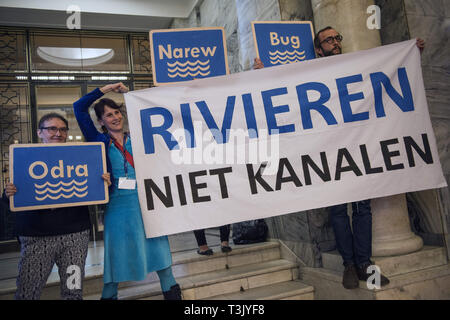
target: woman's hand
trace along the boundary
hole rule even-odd
[[[5,193],[8,198],[11,196],[13,196],[17,191],[16,186],[13,184],[9,182],[7,182],[5,188]]]
[[[118,93],[124,93],[128,92],[128,88],[121,82],[113,84],[110,84],[105,86],[99,89],[103,94],[105,94],[112,91]]]
[[[104,181],[107,182],[108,187],[111,186],[112,183],[111,182],[110,173],[104,173],[106,174],[102,174],[102,176],[101,176]]]

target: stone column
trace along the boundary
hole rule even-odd
[[[374,0],[311,0],[314,17],[315,32],[329,25],[342,34],[344,38],[342,44],[344,53],[358,51],[377,47],[381,45],[380,32],[376,29],[371,30],[367,28],[367,19],[370,15],[366,13],[367,7],[374,4]]]
[[[410,223],[407,209],[405,193],[394,196],[372,199],[371,203],[373,219],[373,233],[372,250],[373,256],[392,256],[410,253],[421,249],[423,245],[423,240],[411,231]]]
[[[316,32],[321,29],[327,26],[331,26],[343,35],[344,39],[342,44],[344,53],[373,48],[381,45],[380,32],[376,29],[371,30],[367,28],[367,20],[370,15],[366,12],[369,6],[374,4],[374,0],[311,0],[314,17],[314,21]],[[423,247],[423,242],[421,238],[412,233],[407,210],[405,194],[387,197],[372,199],[371,203],[372,209],[373,238],[372,243],[372,256],[391,256],[405,254],[419,250]]]

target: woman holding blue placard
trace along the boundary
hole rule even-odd
[[[17,289],[15,295],[16,300],[39,300],[43,290],[55,264],[57,265],[60,278],[60,290],[61,298],[65,300],[82,300],[83,281],[85,273],[85,262],[87,256],[91,224],[87,205],[86,206],[64,207],[28,210],[15,212],[15,227],[21,248],[18,266],[18,275],[16,281]],[[39,120],[37,133],[43,143],[66,143],[68,131],[68,121],[62,116],[56,113],[50,113],[45,115]],[[9,198],[20,192],[14,183],[7,182],[3,195],[3,200],[6,204]],[[108,181],[109,175],[104,173],[103,179]],[[71,278],[75,280],[72,284]]]
[[[101,124],[103,132],[98,132],[89,114],[89,107],[98,99],[108,92],[126,93],[128,89],[121,82],[95,89],[74,103],[74,113],[80,127],[87,141],[103,141],[106,147],[108,171],[111,175],[110,201],[105,212],[104,227],[104,285],[101,299],[117,299],[119,282],[144,280],[149,272],[156,271],[159,277],[164,298],[168,300],[181,300],[181,291],[173,276],[171,267],[172,261],[169,243],[167,236],[146,239],[138,198],[130,137],[128,133],[124,132],[124,119],[119,106],[113,100],[104,98],[98,101],[94,106],[98,122]]]

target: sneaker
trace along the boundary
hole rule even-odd
[[[345,266],[342,283],[345,289],[354,289],[359,287],[359,281],[356,268],[354,264],[349,264]]]
[[[359,280],[367,282],[368,278],[372,275],[373,275],[373,272],[367,271],[368,268],[374,264],[372,263],[366,263],[361,266],[357,267],[357,275]],[[390,283],[390,280],[382,274],[380,274],[380,286],[382,287]]]

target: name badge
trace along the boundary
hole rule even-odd
[[[131,190],[136,188],[136,180],[134,179],[129,179],[125,177],[121,177],[119,178],[118,187],[120,189],[129,189]]]

